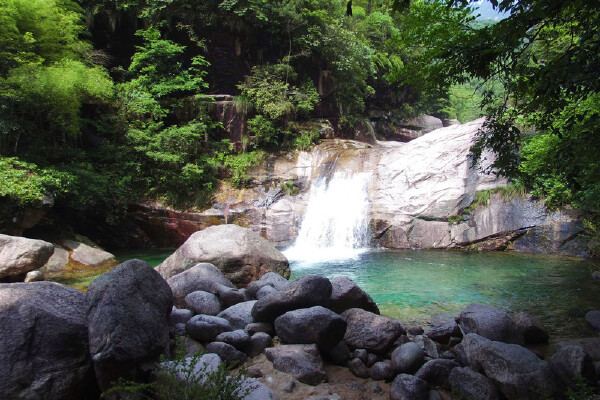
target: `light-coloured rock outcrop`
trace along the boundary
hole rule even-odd
[[[52,254],[53,249],[52,244],[44,241],[0,234],[0,278],[24,275],[30,271],[38,269],[43,266]]]

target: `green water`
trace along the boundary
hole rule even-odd
[[[510,313],[526,311],[540,319],[550,331],[553,339],[586,336],[594,336],[583,317],[584,312],[591,309],[600,309],[600,284],[591,280],[591,271],[599,268],[588,261],[544,256],[503,253],[467,253],[451,251],[373,251],[363,254],[354,260],[320,263],[309,263],[295,262],[291,264],[292,280],[307,274],[321,274],[330,278],[342,275],[351,279],[374,298],[383,314],[396,318],[408,324],[416,324],[426,327],[436,320],[454,317],[467,305],[474,302],[496,306]]]

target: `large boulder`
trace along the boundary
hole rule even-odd
[[[244,329],[246,325],[250,324],[255,322],[252,313],[253,308],[257,302],[256,300],[239,303],[228,308],[219,313],[218,316],[227,320],[230,322],[233,329]]]
[[[341,317],[347,322],[347,327],[344,339],[350,348],[355,348],[365,349],[371,352],[378,353],[383,353],[390,348],[397,338],[405,332],[405,329],[400,322],[389,317],[378,315],[359,308],[354,308],[342,312]]]
[[[399,374],[394,380],[390,388],[390,400],[427,400],[428,391],[427,382],[414,376],[406,374]]]
[[[203,291],[216,294],[220,286],[234,288],[234,286],[217,267],[208,263],[199,263],[182,272],[167,279],[167,282],[173,292],[174,304],[178,307],[186,307],[185,297],[189,294],[198,291]]]
[[[475,333],[488,339],[508,343],[515,343],[519,344],[523,343],[522,337],[512,319],[504,312],[494,307],[480,304],[471,304],[463,309],[458,317],[458,322],[464,334]]]
[[[536,318],[525,312],[521,312],[512,317],[519,333],[522,334],[523,338],[525,344],[536,344],[547,343],[549,339],[549,333],[542,323]]]
[[[319,351],[316,345],[282,345],[264,350],[268,360],[272,362],[275,369],[290,374],[299,381],[311,385],[316,385],[327,380],[327,378]]]
[[[449,382],[453,390],[461,396],[462,398],[476,400],[497,400],[500,398],[499,391],[491,380],[485,376],[472,370],[469,368],[453,368],[449,377]]]
[[[379,310],[376,304],[368,294],[361,289],[350,279],[344,276],[334,277],[331,281],[332,285],[331,304],[330,309],[337,313],[341,313],[350,308],[361,308],[375,314],[380,314]]]
[[[418,345],[412,342],[408,342],[400,346],[394,350],[391,356],[392,365],[397,373],[406,373],[413,374],[422,366],[425,361],[425,354],[422,348]]]
[[[328,307],[332,289],[331,282],[326,277],[318,275],[306,275],[290,284],[287,288],[273,292],[259,299],[252,310],[252,314],[255,320],[259,322],[272,322],[278,317],[289,311],[316,306]]]
[[[211,293],[203,291],[195,291],[185,296],[185,302],[187,306],[197,314],[214,315],[218,315],[221,311],[221,304],[218,297]]]
[[[188,335],[194,339],[203,342],[211,342],[220,334],[224,332],[232,331],[233,329],[229,321],[223,318],[209,315],[196,315],[187,322],[185,328]]]
[[[549,363],[556,376],[567,386],[576,389],[577,384],[583,380],[591,384],[595,384],[595,372],[593,364],[590,357],[581,346],[570,345],[559,348],[556,353],[552,355]]]
[[[163,277],[168,278],[182,272],[200,262],[212,263],[216,266],[236,285],[244,287],[268,272],[276,272],[286,278],[290,276],[289,263],[285,256],[268,241],[256,233],[248,229],[229,224],[213,226],[197,232],[190,236],[188,240],[161,264],[156,269]]]
[[[87,315],[91,356],[93,360],[97,379],[101,389],[105,390],[110,387],[112,382],[121,377],[128,379],[146,379],[147,366],[157,361],[159,356],[169,349],[169,316],[171,312],[173,299],[172,291],[162,277],[144,261],[134,259],[121,264],[109,272],[102,275],[90,284],[86,295],[87,301]]]
[[[315,343],[322,350],[327,350],[331,349],[335,346],[343,339],[346,329],[346,322],[337,314],[332,311],[321,306],[317,306],[309,308],[296,310],[287,312],[276,319],[274,324],[277,335],[283,343],[290,344],[308,344]]]
[[[44,241],[0,234],[0,278],[15,276],[25,275],[27,272],[41,268],[51,256],[53,252],[53,244]]]
[[[528,399],[551,398],[557,391],[556,380],[549,365],[540,359],[531,351],[519,345],[489,340],[479,335],[471,333],[464,337],[462,344],[469,366],[476,370],[483,370],[486,376],[496,383],[500,390],[507,399]]]
[[[49,282],[0,284],[0,399],[81,399],[87,393],[93,393],[96,389],[89,354],[85,295],[77,290]]]

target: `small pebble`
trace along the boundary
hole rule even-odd
[[[295,387],[296,386],[295,381],[291,380],[283,384],[282,388],[282,392],[283,391],[287,393],[292,393]]]

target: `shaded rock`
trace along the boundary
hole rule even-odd
[[[250,337],[247,332],[241,329],[232,331],[224,332],[218,335],[215,339],[216,342],[223,342],[228,344],[234,347],[238,350],[244,352],[246,351],[250,343]]]
[[[0,278],[23,275],[30,271],[39,269],[44,265],[51,256],[53,252],[53,244],[44,241],[0,234]]]
[[[450,385],[462,398],[476,400],[497,400],[500,398],[499,391],[491,380],[485,376],[470,369],[460,367],[452,369],[449,378]]]
[[[596,310],[586,313],[585,318],[586,322],[593,328],[596,333],[600,334],[600,310]]]
[[[444,396],[439,391],[435,390],[430,390],[428,394],[427,400],[445,400]]]
[[[179,324],[185,324],[194,316],[194,312],[190,310],[186,309],[181,309],[175,308],[171,311],[170,318],[170,324],[174,326],[174,325]]]
[[[186,324],[184,323],[175,323],[177,324],[172,324],[172,329],[169,331],[175,336],[185,336],[186,334]]]
[[[332,288],[330,309],[336,313],[340,314],[346,310],[353,308],[359,308],[376,314],[380,314],[379,310],[376,304],[368,294],[361,289],[350,279],[344,276],[339,276],[331,279]]]
[[[261,299],[271,293],[276,291],[278,290],[269,285],[266,285],[261,288],[260,288],[256,294],[256,299],[260,300]]]
[[[523,342],[522,337],[519,333],[516,326],[510,317],[504,312],[494,307],[480,304],[471,304],[463,309],[458,317],[458,322],[464,334],[475,333],[491,340],[518,344]]]
[[[271,348],[265,350],[266,357],[272,362],[275,369],[290,374],[299,381],[311,385],[316,385],[327,380],[327,378],[317,346],[313,345],[283,345]]]
[[[296,386],[296,384],[294,380],[289,380],[289,381],[283,384],[282,387],[282,391],[288,393],[292,393],[294,389]]]
[[[444,359],[435,359],[426,362],[416,373],[415,376],[426,381],[429,385],[443,388],[450,389],[449,377],[452,370],[457,367],[461,367],[458,363],[452,360]]]
[[[370,393],[376,394],[380,394],[383,392],[383,388],[378,384],[375,382],[370,382],[369,384],[368,382],[367,388]]]
[[[247,324],[244,329],[250,336],[258,332],[262,332],[266,333],[270,336],[273,336],[275,332],[273,324],[262,322],[252,322],[254,323]]]
[[[430,329],[432,330],[427,331],[426,336],[432,340],[442,344],[448,344],[451,337],[462,337],[462,333],[458,324],[454,321],[449,321]]]
[[[377,355],[372,353],[368,353],[367,361],[366,364],[369,368],[377,362],[381,360],[381,358]]]
[[[171,277],[167,281],[173,292],[174,299],[174,303],[177,307],[186,308],[185,297],[189,294],[196,291],[203,291],[212,293],[216,293],[216,285],[218,284],[234,288],[234,286],[223,274],[220,270],[213,265],[208,263],[199,263],[181,273]]]
[[[0,284],[0,399],[80,399],[86,393],[94,393],[95,386],[88,345],[85,295],[77,290],[48,282]]]
[[[585,380],[590,384],[595,384],[595,371],[594,366],[590,358],[581,346],[575,346],[571,345],[562,347],[557,350],[550,359],[549,364],[555,374],[565,385],[574,389],[581,380]]]
[[[559,342],[557,345],[558,348],[561,348],[565,346],[574,345],[583,347],[585,351],[590,357],[593,362],[600,361],[600,338],[583,338],[581,339],[572,339],[564,341]]]
[[[351,357],[350,353],[350,349],[349,349],[347,344],[342,340],[337,345],[330,349],[322,352],[324,359],[330,363],[341,366],[346,366]]]
[[[368,378],[370,373],[369,369],[363,362],[363,361],[358,358],[353,358],[353,359],[349,361],[347,365],[351,373],[356,376],[360,378]]]
[[[173,299],[171,289],[158,273],[144,261],[134,259],[121,264],[98,278],[90,284],[86,293],[88,330],[89,334],[90,351],[94,364],[97,380],[101,389],[105,390],[110,387],[113,381],[121,377],[128,379],[144,379],[144,364],[157,362],[159,356],[169,348],[169,316],[171,312]]]
[[[250,283],[247,288],[248,292],[253,296],[257,297],[257,294],[260,289],[267,286],[271,287],[277,290],[282,290],[288,287],[291,283],[285,278],[281,275],[275,272],[268,272],[259,279]]]
[[[331,293],[331,282],[325,277],[317,275],[306,275],[290,284],[287,288],[271,293],[257,301],[251,312],[255,320],[261,322],[271,322],[281,315],[289,311],[316,306],[328,307]]]
[[[221,305],[217,296],[211,293],[203,291],[195,291],[185,296],[185,302],[188,308],[192,310],[197,314],[213,315],[214,316],[221,312]]]
[[[315,343],[320,349],[325,350],[331,349],[343,339],[346,329],[346,323],[339,315],[332,311],[321,306],[316,306],[309,308],[296,310],[287,312],[276,319],[274,324],[277,335],[283,343],[292,344],[306,344]]]
[[[267,348],[272,346],[273,344],[272,338],[267,334],[263,332],[257,332],[250,337],[250,341],[246,353],[250,357],[254,357],[260,355]]]
[[[217,284],[213,287],[215,292],[219,297],[222,303],[225,308],[244,302],[248,301],[253,300],[249,294],[246,289],[242,289],[232,288],[221,284]]]
[[[234,330],[233,329],[229,321],[220,317],[204,315],[196,315],[187,322],[186,329],[187,334],[194,339],[203,342],[211,342],[221,333]]]
[[[424,334],[424,331],[422,327],[420,326],[412,326],[408,328],[407,331],[410,335],[420,335]]]
[[[426,356],[432,358],[439,358],[439,353],[438,348],[436,343],[426,336],[418,335],[413,338],[414,343],[420,346],[424,351]]]
[[[360,348],[376,353],[384,353],[405,330],[400,322],[388,317],[375,314],[358,308],[355,308],[344,311],[341,316],[347,322],[347,327],[344,339],[350,348]]]
[[[390,400],[426,400],[428,395],[428,390],[426,382],[414,376],[406,374],[399,374],[394,380],[390,388]]]
[[[512,317],[519,333],[523,335],[524,344],[536,344],[547,343],[549,339],[549,335],[547,330],[539,320],[525,312],[521,312]]]
[[[353,356],[353,358],[357,358],[361,360],[362,362],[366,364],[368,361],[368,351],[365,349],[355,349],[352,354]]]
[[[259,378],[264,376],[263,372],[257,367],[249,367],[246,372],[247,376],[254,378]]]
[[[218,317],[225,318],[230,322],[233,329],[244,329],[246,325],[255,322],[252,313],[253,308],[258,301],[254,300],[236,304],[224,310],[218,314]]]
[[[286,278],[290,275],[289,265],[286,257],[268,241],[253,231],[236,225],[229,224],[212,226],[192,234],[185,243],[161,264],[157,267],[157,271],[166,279],[187,269],[200,262],[212,263],[222,271],[234,284],[245,287],[251,282],[258,279],[267,272],[276,272]]]
[[[411,342],[404,344],[394,350],[392,354],[391,359],[394,369],[398,373],[407,373],[411,374],[417,371],[425,361],[425,354],[422,348],[415,343]]]
[[[88,245],[88,244],[73,240],[63,240],[59,242],[62,247],[69,251],[69,255],[70,261],[79,265],[95,269],[109,269],[119,264],[114,255],[99,248]]]
[[[395,371],[393,366],[390,361],[379,361],[372,365],[369,371],[370,377],[375,380],[383,380],[388,381],[392,379],[395,375]]]
[[[600,281],[600,271],[594,271],[592,274],[592,279],[598,281]]]
[[[234,365],[243,364],[247,360],[247,356],[242,352],[237,349],[231,345],[223,342],[211,342],[206,347],[206,351],[210,353],[214,353],[218,355],[224,362],[230,365]]]
[[[537,399],[544,396],[551,397],[556,393],[555,379],[549,365],[540,359],[530,350],[518,345],[489,340],[476,334],[467,334],[461,344],[464,350],[469,366],[476,370],[482,369],[487,377],[496,383],[503,394],[509,399]]]
[[[41,270],[35,270],[27,273],[25,277],[24,282],[28,283],[31,282],[37,282],[42,281],[44,280],[44,276]]]

